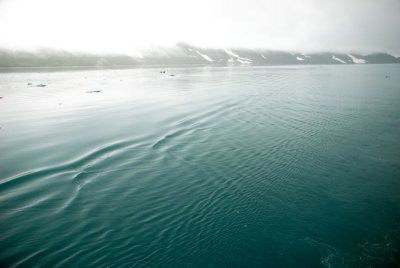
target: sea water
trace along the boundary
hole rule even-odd
[[[0,76],[0,264],[6,267],[378,267],[396,266],[400,260],[400,65],[337,65],[329,66],[231,67],[193,67],[93,70],[63,69],[42,69],[2,70]]]

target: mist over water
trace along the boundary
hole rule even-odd
[[[76,70],[45,69],[0,74],[0,264],[11,267],[352,267],[392,267],[400,262],[400,162],[400,65],[353,65],[349,66],[232,67],[167,68],[165,74],[156,68],[120,70]]]

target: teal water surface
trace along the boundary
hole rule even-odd
[[[122,70],[36,70],[4,72],[0,74],[0,263],[6,267],[398,267],[400,252],[400,65],[352,65],[345,66],[247,67],[213,67],[169,68],[162,75],[157,68]]]

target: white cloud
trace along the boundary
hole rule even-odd
[[[154,0],[140,1],[118,0],[6,0],[0,3],[0,46],[19,49],[52,48],[101,52],[132,52],[151,46],[168,46],[180,41],[206,47],[251,47],[291,50],[323,50],[346,51],[350,50],[367,51],[386,50],[400,54],[400,26],[400,0],[356,0],[350,1],[340,0],[332,1],[304,0],[300,1],[282,0],[278,1],[266,0],[218,0],[184,1],[179,0],[159,1]]]

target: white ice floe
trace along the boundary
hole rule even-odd
[[[363,59],[357,58],[354,56],[350,54],[347,55],[352,59],[352,60],[354,63],[359,64],[365,64],[367,61]]]
[[[237,61],[242,64],[251,64],[252,62],[252,60],[247,58],[242,57],[229,50],[225,50],[225,51],[231,58],[231,59],[227,61],[231,63],[236,59],[236,61]],[[230,61],[231,60],[233,61]]]
[[[264,59],[266,59],[265,55],[261,54],[261,57]]]
[[[208,56],[208,55],[200,53],[199,51],[196,51],[198,55],[199,55],[205,59],[206,60],[210,62],[214,62],[215,61]]]
[[[299,61],[304,61],[304,58],[298,57],[295,58]]]
[[[332,60],[333,60],[346,64],[346,62],[345,61],[340,59],[333,55],[332,56]]]

